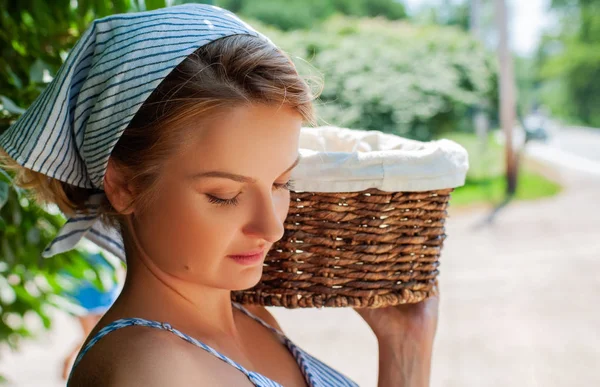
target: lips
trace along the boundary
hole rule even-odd
[[[259,265],[263,261],[265,254],[265,247],[264,249],[249,251],[245,252],[234,255],[228,255],[227,257],[233,261],[239,264],[247,266],[252,266]]]
[[[229,255],[227,256],[234,258],[247,258],[263,254],[265,250],[264,246],[263,248],[250,251],[242,253]]]

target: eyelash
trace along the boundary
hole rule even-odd
[[[233,198],[229,199],[221,199],[217,197],[207,194],[208,200],[212,203],[219,206],[234,206],[238,204],[238,198],[239,194]],[[289,181],[283,184],[274,184],[275,189],[282,189],[289,190],[293,189],[293,183],[290,179]]]

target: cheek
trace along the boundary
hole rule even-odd
[[[287,217],[289,211],[290,203],[290,192],[286,190],[276,199],[275,206],[275,210],[279,219],[283,223]]]
[[[210,204],[198,193],[190,189],[183,189],[177,190],[172,189],[162,192],[156,201],[140,219],[140,238],[147,254],[164,270],[174,274],[181,272],[196,272],[199,266],[205,269],[212,264],[209,260],[224,256],[227,252],[228,243],[235,231],[229,216],[209,208]]]
[[[237,207],[218,207],[208,202],[204,195],[190,188],[176,189],[171,187],[161,191],[160,195],[148,210],[138,217],[138,236],[146,253],[161,269],[174,275],[184,277],[188,274],[211,273],[211,267],[217,268],[223,257],[230,252],[231,246],[236,245],[236,238],[240,237],[239,232],[247,222],[257,215],[254,211],[256,207],[251,200],[256,197],[248,197],[249,202],[240,203]],[[272,207],[279,222],[283,224],[287,216],[290,204],[290,191],[276,191],[272,197]]]

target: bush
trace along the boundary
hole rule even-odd
[[[89,253],[80,248],[46,259],[41,258],[42,251],[53,238],[66,219],[56,211],[47,211],[28,198],[25,192],[14,186],[10,175],[0,167],[0,344],[6,343],[15,348],[21,338],[34,335],[26,321],[38,320],[45,329],[51,326],[49,311],[52,306],[58,306],[64,309],[74,306],[61,296],[75,284],[73,278],[90,281],[99,288],[104,288],[100,278],[107,273],[90,265],[85,258]],[[38,0],[20,2],[0,0],[0,116],[0,133],[8,127],[39,94],[59,68],[71,47],[94,18],[113,13],[137,10],[142,1],[124,0],[96,0],[73,2],[69,0],[44,1]],[[72,280],[66,281],[65,276]]]
[[[96,286],[103,290],[103,284],[100,280],[102,275],[107,275],[106,271],[90,266],[85,258],[88,253],[79,249],[60,254],[48,259],[41,258],[41,253],[46,246],[55,236],[64,219],[57,211],[45,211],[28,198],[25,192],[12,185],[12,178],[0,168],[0,343],[6,342],[11,346],[16,348],[21,337],[30,337],[35,333],[27,322],[37,320],[47,329],[51,324],[49,312],[52,305],[68,310],[74,306],[62,295],[77,283],[73,278],[89,280]]]
[[[306,58],[310,66],[301,59],[294,59],[303,74],[313,75],[315,68],[322,72],[325,84],[318,108],[319,116],[327,123],[344,127],[382,131],[421,140],[428,140],[445,131],[470,130],[469,107],[482,101],[494,99],[496,78],[494,59],[479,43],[460,30],[452,27],[418,26],[381,19],[358,19],[334,17],[315,30],[284,33],[273,30],[267,33],[276,43],[296,57]]]
[[[403,4],[394,0],[331,0],[327,1],[319,0],[263,0],[259,1],[251,0],[216,0],[215,4],[238,14],[246,18],[251,18],[284,31],[313,28],[335,14],[372,17],[380,16],[393,20],[406,18],[406,12]]]

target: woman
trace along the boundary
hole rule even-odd
[[[54,81],[17,123],[0,137],[0,144],[13,161],[20,182],[60,208],[72,217],[44,255],[50,255],[70,249],[85,234],[125,252],[128,267],[125,285],[118,299],[95,327],[75,362],[68,386],[189,386],[355,386],[354,382],[302,351],[284,336],[275,320],[264,307],[246,307],[230,302],[230,291],[251,288],[261,279],[263,257],[282,234],[289,203],[290,173],[298,161],[298,138],[303,122],[314,123],[313,96],[287,56],[271,42],[234,15],[216,7],[192,4],[150,12],[114,16],[96,21],[78,43]],[[358,311],[376,334],[380,347],[379,386],[427,386],[430,359],[437,318],[437,299],[413,306]],[[103,225],[119,229],[124,245],[97,227],[99,218]]]

